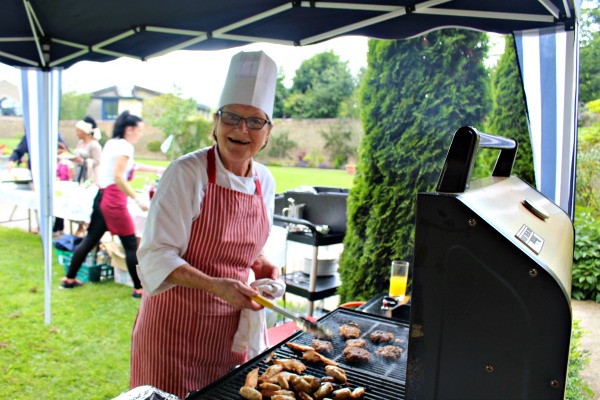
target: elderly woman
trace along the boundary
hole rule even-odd
[[[153,199],[138,255],[140,278],[145,290],[132,334],[131,387],[150,385],[183,398],[189,391],[202,388],[245,360],[246,354],[232,352],[232,346],[242,308],[257,310],[262,308],[250,299],[258,293],[247,284],[251,269],[257,278],[279,279],[279,269],[261,255],[272,221],[274,204],[275,182],[267,168],[253,161],[253,157],[266,145],[272,128],[271,121],[277,72],[276,64],[262,52],[242,53],[233,56],[217,112],[213,115],[216,145],[193,152],[173,162],[164,175]]]

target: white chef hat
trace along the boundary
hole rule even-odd
[[[229,104],[238,104],[254,106],[266,113],[268,118],[271,119],[274,105],[276,83],[277,79],[277,67],[274,61],[262,51],[256,52],[240,52],[232,57],[224,87],[218,105],[218,109]]]

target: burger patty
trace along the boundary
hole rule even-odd
[[[359,328],[346,324],[343,325],[339,327],[339,331],[341,335],[344,339],[356,339],[360,337],[361,332]]]
[[[348,363],[354,363],[369,362],[371,359],[371,353],[364,348],[354,347],[348,347],[344,349],[343,353]]]
[[[347,347],[351,347],[366,348],[367,344],[365,340],[363,339],[350,339],[346,341],[346,345]]]
[[[370,338],[373,343],[378,344],[383,343],[387,343],[391,342],[394,338],[394,335],[390,332],[379,331],[375,331],[371,333]]]
[[[399,358],[402,352],[402,350],[400,347],[389,345],[378,348],[375,353],[376,355],[384,358],[390,360],[395,360]]]
[[[332,343],[328,341],[324,341],[316,339],[314,339],[311,344],[314,349],[319,353],[324,353],[322,352],[328,353],[333,352],[333,347]]]

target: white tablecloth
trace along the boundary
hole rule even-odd
[[[97,193],[97,186],[91,186],[86,188],[74,182],[66,181],[54,181],[53,216],[73,221],[84,222],[89,222],[92,210],[93,200]],[[39,200],[38,195],[25,185],[4,182],[6,183],[0,183],[0,198],[3,202],[30,209],[38,209]],[[147,212],[142,211],[132,199],[128,203],[128,208],[134,222],[136,229],[136,235],[140,237],[143,231],[147,215]]]

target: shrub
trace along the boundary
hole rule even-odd
[[[572,328],[571,341],[569,353],[569,362],[565,400],[592,400],[595,395],[581,376],[581,372],[588,363],[589,361],[589,351],[581,349],[580,341],[583,334],[583,331],[579,325],[579,321],[575,320],[574,319]]]
[[[288,158],[288,151],[296,147],[297,143],[289,138],[288,133],[284,131],[278,134],[271,135],[269,142],[268,149],[268,155],[272,157],[279,158]]]
[[[597,215],[600,213],[600,199],[598,195],[600,186],[600,181],[597,172],[600,168],[600,145],[594,144],[593,140],[586,142],[581,140],[578,150],[577,177],[576,197],[576,203],[577,207],[582,207],[587,208]]]
[[[596,99],[598,100],[594,100],[587,103],[587,109],[596,114],[600,114],[600,99]]]
[[[148,142],[147,147],[147,149],[151,152],[160,152],[161,150],[161,146],[162,142],[157,140],[152,141]]]
[[[528,127],[528,123],[521,80],[514,45],[514,40],[510,34],[505,37],[505,50],[493,75],[494,99],[494,105],[489,119],[487,128],[490,134],[508,137],[517,140],[519,145],[512,173],[535,187],[535,179],[533,157]],[[490,160],[493,166],[497,157],[493,156]]]
[[[600,303],[600,261],[600,229],[598,224],[600,221],[589,214],[584,212],[579,212],[576,217],[575,222],[576,235],[575,239],[574,260],[572,275],[572,297],[578,300],[590,299]]]
[[[325,149],[329,150],[334,167],[337,169],[347,162],[348,158],[355,152],[355,147],[351,144],[352,140],[352,131],[348,128],[341,125],[336,126],[330,126],[328,131],[321,130],[321,134],[325,141]]]

